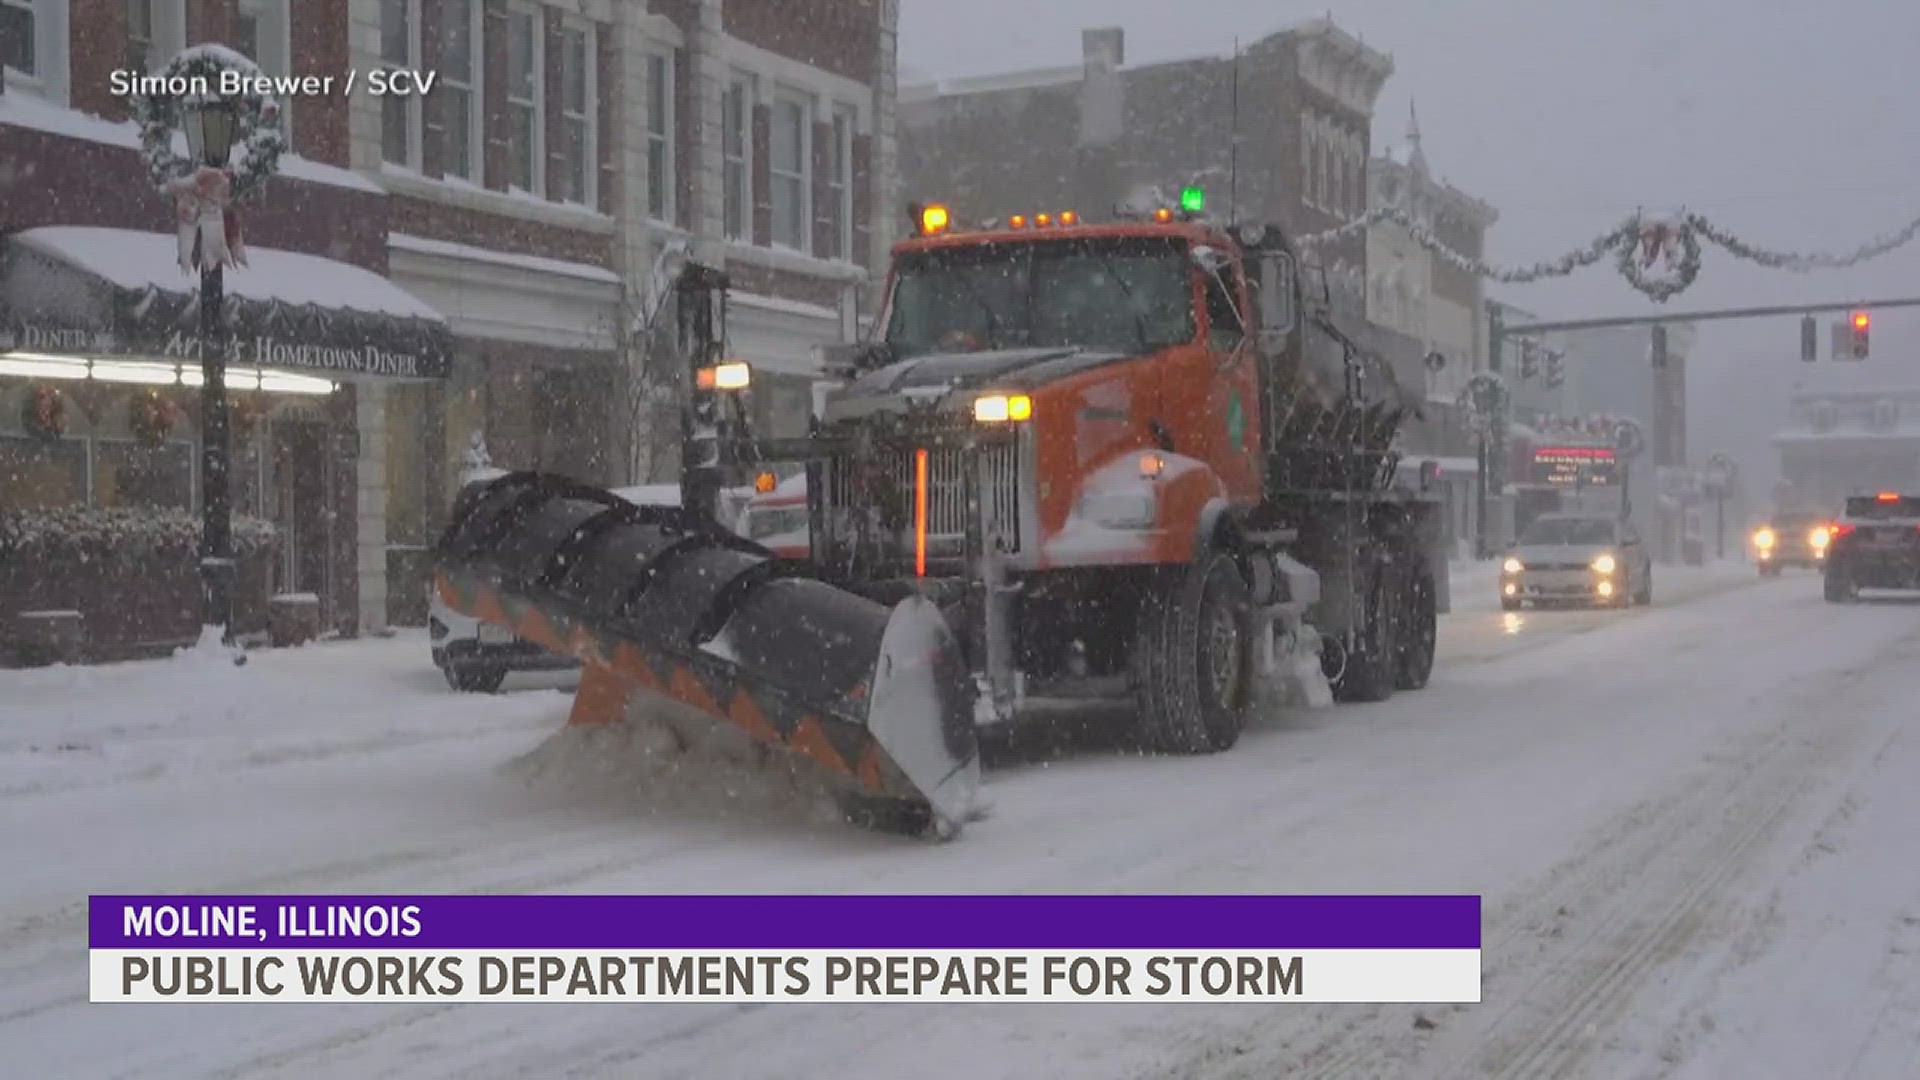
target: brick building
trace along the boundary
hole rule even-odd
[[[327,262],[280,265],[283,276],[229,272],[229,291],[326,315],[371,306],[426,330],[446,355],[427,378],[352,371],[297,383],[303,394],[262,393],[267,420],[240,435],[239,508],[274,518],[289,542],[275,589],[319,592],[331,621],[349,632],[422,617],[425,558],[471,438],[483,437],[496,462],[611,482],[657,479],[674,464],[637,452],[652,414],[628,403],[646,351],[634,328],[662,245],[675,244],[732,274],[731,346],[757,368],[756,406],[775,430],[801,427],[810,406],[812,344],[843,338],[891,238],[894,0],[0,0],[0,223],[11,265],[50,259],[79,280],[127,271],[119,253],[170,241],[171,210],[146,182],[127,105],[109,89],[115,69],[159,67],[188,43],[223,42],[254,58],[268,75],[361,76],[360,90],[285,101],[292,151],[245,224],[256,267],[286,254]],[[99,481],[100,446],[119,438],[111,408],[52,443],[11,427],[35,381],[17,344],[0,350],[0,452],[21,459],[0,470],[0,502],[24,500],[6,478],[32,474],[36,504],[142,498],[198,507],[192,415],[174,433],[177,478],[144,495]],[[433,73],[425,95],[375,97],[364,90],[367,73],[388,68]],[[0,294],[0,318],[19,325],[45,314],[23,286]],[[167,297],[193,288],[162,258],[172,276],[153,287]],[[126,230],[77,243],[74,228]],[[168,391],[190,404],[185,370]]]
[[[900,92],[902,175],[913,194],[947,201],[966,219],[1065,208],[1098,215],[1120,205],[1173,199],[1190,182],[1207,188],[1214,211],[1230,211],[1236,219],[1277,223],[1296,236],[1325,230],[1364,213],[1372,111],[1380,89],[1393,70],[1392,60],[1323,18],[1268,35],[1233,56],[1210,56],[1147,64],[1127,64],[1123,31],[1115,26],[1085,30],[1080,64],[906,87]],[[1316,252],[1332,281],[1358,304],[1365,270],[1366,238],[1355,234]],[[1237,162],[1232,151],[1236,129],[1241,139]]]

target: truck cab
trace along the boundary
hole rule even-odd
[[[1270,664],[1275,640],[1315,642],[1337,696],[1367,700],[1423,684],[1431,665],[1434,618],[1446,598],[1437,509],[1421,492],[1394,485],[1393,439],[1408,404],[1384,363],[1360,349],[1306,299],[1292,249],[1279,229],[1228,227],[1197,213],[1164,211],[1094,224],[1071,211],[1026,213],[965,228],[942,206],[916,208],[917,235],[895,246],[876,340],[826,356],[841,385],[824,400],[808,447],[804,494],[750,510],[749,519],[807,508],[806,554],[832,584],[885,603],[921,595],[937,602],[961,639],[978,687],[982,725],[1009,723],[1030,694],[1084,682],[1124,684],[1135,695],[1148,743],[1189,753],[1232,745],[1244,720],[1255,663]],[[758,443],[737,458],[765,463],[783,456]],[[1299,633],[1312,607],[1319,636]]]

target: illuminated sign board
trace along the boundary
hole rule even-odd
[[[1584,486],[1617,486],[1619,479],[1616,450],[1602,446],[1546,446],[1535,448],[1533,455],[1533,482],[1569,487]]]

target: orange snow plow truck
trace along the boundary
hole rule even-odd
[[[1015,723],[1030,699],[1104,691],[1131,696],[1138,742],[1167,753],[1223,752],[1239,740],[1263,677],[1305,670],[1336,700],[1377,700],[1427,683],[1448,593],[1440,505],[1420,478],[1399,476],[1396,433],[1419,406],[1383,363],[1334,323],[1323,286],[1310,290],[1290,242],[1273,227],[1226,226],[1173,209],[1093,224],[1072,213],[1036,214],[963,230],[943,206],[913,206],[917,235],[896,246],[874,340],[824,350],[826,373],[836,380],[805,439],[756,439],[745,422],[752,371],[725,353],[725,274],[692,264],[672,278],[687,375],[681,510],[636,508],[559,478],[520,473],[494,482],[458,508],[440,548],[440,589],[449,605],[584,658],[575,722],[616,719],[633,694],[666,694],[828,768],[851,816],[880,827],[952,834],[966,818],[979,781],[977,737]],[[807,558],[783,559],[706,521],[716,492],[751,475],[768,488],[771,464],[805,465]]]

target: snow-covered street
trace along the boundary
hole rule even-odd
[[[190,660],[0,672],[0,1036],[9,1075],[91,1077],[531,1076],[800,1077],[1454,1076],[1909,1077],[1920,1074],[1920,872],[1910,854],[1920,803],[1920,604],[1899,600],[1829,606],[1808,574],[1758,581],[1746,566],[1662,570],[1656,606],[1622,612],[1499,612],[1485,573],[1459,573],[1432,686],[1385,702],[1266,717],[1227,755],[1186,759],[1135,756],[1097,745],[1023,754],[987,774],[991,814],[952,845],[906,841],[808,821],[753,800],[628,798],[527,781],[502,768],[559,729],[569,701],[560,678],[514,682],[498,697],[450,694],[417,635],[262,653],[237,670]],[[92,892],[1463,892],[1486,896],[1484,1003],[1470,1006],[571,1006],[510,1014],[478,1006],[88,1006],[84,981],[85,897]]]

